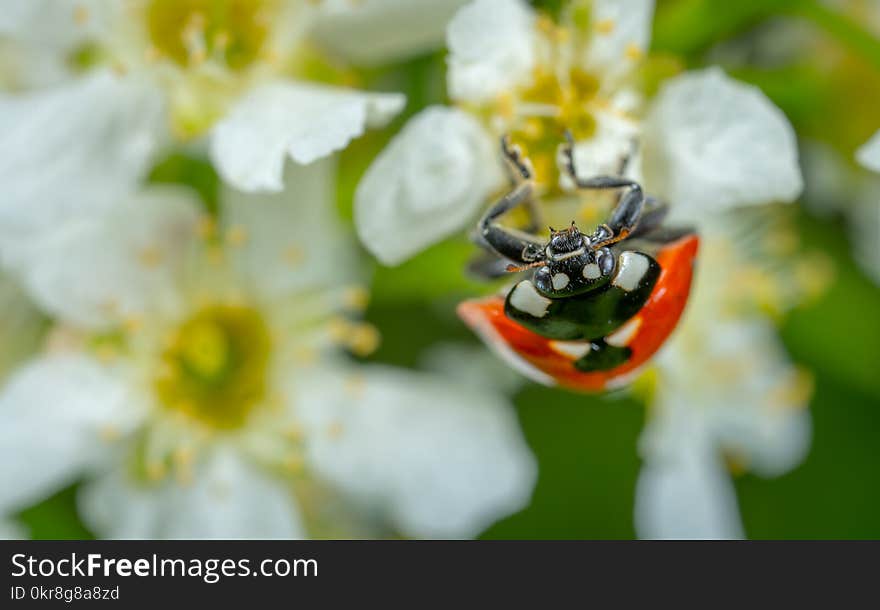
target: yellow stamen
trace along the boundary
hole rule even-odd
[[[645,55],[643,50],[637,45],[633,43],[627,45],[625,51],[625,55],[629,60],[633,61],[637,61],[642,59]]]
[[[364,287],[358,286],[351,286],[345,290],[343,297],[343,301],[346,308],[358,311],[365,310],[369,302],[369,293]]]
[[[151,268],[157,268],[161,263],[163,259],[161,250],[155,246],[150,246],[142,249],[138,254],[138,260],[144,267]]]
[[[595,28],[598,33],[603,35],[607,35],[613,32],[616,27],[616,22],[612,19],[607,19],[596,22]]]
[[[227,231],[226,238],[228,244],[235,247],[243,245],[247,240],[248,236],[246,228],[240,225],[230,227]]]

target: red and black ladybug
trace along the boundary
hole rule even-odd
[[[618,175],[579,179],[574,166],[572,137],[568,134],[563,150],[564,169],[579,189],[618,189],[621,195],[608,220],[589,235],[580,232],[573,221],[569,228],[552,232],[548,243],[534,235],[498,225],[495,220],[516,206],[528,204],[534,214],[534,186],[530,164],[504,137],[501,149],[513,176],[514,189],[492,206],[480,220],[478,237],[483,245],[509,262],[507,272],[529,272],[531,276],[516,283],[506,294],[462,302],[458,314],[494,349],[514,367],[538,382],[591,392],[618,388],[632,380],[672,333],[687,303],[699,241],[693,229],[662,227],[668,206],[645,194],[638,183]]]

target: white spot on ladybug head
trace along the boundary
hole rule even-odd
[[[553,288],[557,290],[561,290],[568,286],[570,280],[568,275],[564,273],[560,272],[553,275],[551,281]]]
[[[589,263],[583,267],[582,273],[584,277],[589,280],[594,280],[600,277],[601,273],[598,264],[594,263]]]
[[[515,286],[510,296],[510,302],[511,306],[536,318],[541,318],[545,316],[548,308],[552,301],[538,293],[533,284],[528,280],[524,280]]]
[[[628,346],[641,326],[642,320],[640,316],[635,316],[613,333],[605,337],[605,342],[609,345],[617,347],[623,347]]]
[[[620,255],[618,272],[611,283],[628,292],[636,289],[650,267],[649,259],[644,255],[636,252],[626,251]]]

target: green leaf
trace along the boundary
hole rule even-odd
[[[73,485],[58,492],[40,503],[21,512],[18,517],[28,530],[32,539],[92,539],[93,535],[88,531],[77,516],[76,497],[77,486]]]

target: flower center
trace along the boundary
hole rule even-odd
[[[596,100],[599,84],[598,78],[577,67],[561,75],[551,68],[541,67],[536,70],[531,85],[519,93],[513,115],[514,120],[510,130],[513,140],[524,147],[527,154],[533,163],[537,180],[551,189],[558,183],[556,156],[565,129],[570,130],[578,142],[594,136],[596,129],[596,118],[589,108]]]
[[[260,314],[254,309],[240,306],[216,305],[201,310],[178,327],[162,353],[160,370],[155,378],[155,390],[162,404],[171,409],[182,412],[216,428],[233,428],[242,425],[253,408],[261,402],[266,394],[267,374],[271,351],[271,342],[268,329]]]
[[[268,36],[271,20],[272,0],[150,0],[146,13],[148,32],[152,43],[158,53],[185,68],[197,66],[209,59],[234,71],[239,71],[248,67],[259,57]]]

